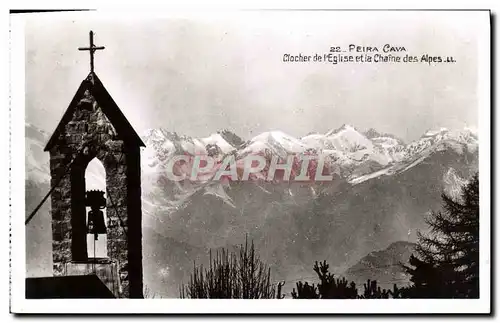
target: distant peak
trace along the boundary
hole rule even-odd
[[[271,131],[269,131],[263,132],[258,135],[254,137],[249,141],[253,142],[257,142],[255,141],[262,142],[266,142],[276,140],[280,138],[284,137],[284,133],[280,132],[282,131],[273,130]]]
[[[162,128],[150,128],[152,129],[147,129],[144,133],[144,137],[148,140],[163,140],[167,139],[174,140],[178,140],[182,138],[175,132],[171,132],[166,130]]]
[[[234,132],[226,128],[220,130],[218,130],[217,133],[222,135],[223,134],[234,134]]]
[[[368,138],[375,138],[380,137],[383,135],[373,128],[371,128],[365,132],[364,131],[364,135]]]
[[[478,129],[475,127],[466,127],[468,126],[464,127],[464,131],[469,133],[477,137],[478,135]]]
[[[381,138],[385,137],[394,139],[401,144],[404,144],[404,141],[400,138],[395,135],[388,133],[383,133],[379,132],[373,128],[370,128],[370,129],[364,132],[363,134],[369,139]]]
[[[355,127],[349,124],[344,124],[339,128],[342,130],[356,130]]]
[[[357,131],[357,130],[354,126],[347,124],[343,124],[342,126],[336,129],[333,129],[327,132],[326,135],[326,136],[330,136],[340,132],[343,131]]]
[[[436,135],[445,133],[449,131],[447,128],[442,127],[439,129],[429,130],[423,135],[426,136],[434,136]]]
[[[149,136],[160,135],[161,133],[160,129],[152,128],[148,129],[144,131],[144,136],[149,137]]]

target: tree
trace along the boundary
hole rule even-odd
[[[375,280],[371,281],[369,278],[367,281],[368,282],[363,285],[364,287],[364,291],[363,295],[360,295],[359,298],[366,299],[388,299],[390,295],[391,296],[393,295],[391,290],[381,289],[381,287],[377,285],[377,281]],[[398,289],[395,283],[394,286],[394,291],[397,293]]]
[[[479,179],[477,172],[470,181],[463,187],[459,198],[454,198],[442,193],[443,211],[433,212],[426,222],[430,227],[430,232],[426,235],[419,233],[416,251],[419,257],[411,256],[410,261],[411,267],[406,267],[413,283],[412,292],[413,297],[479,298]]]
[[[239,254],[231,253],[224,249],[217,251],[213,260],[211,250],[209,258],[210,263],[208,268],[194,265],[194,268],[187,286],[182,285],[180,288],[180,298],[199,298],[222,299],[232,298],[257,299],[283,298],[281,290],[284,283],[281,282],[275,287],[271,281],[271,269],[265,264],[264,264],[256,254],[253,242],[249,248],[247,241],[244,245],[241,246]]]
[[[300,281],[296,283],[297,289],[293,288],[292,295],[293,299],[371,299],[404,298],[410,298],[409,288],[398,288],[395,283],[392,290],[382,289],[377,285],[377,281],[368,279],[364,286],[364,293],[358,296],[356,285],[353,281],[349,283],[345,278],[334,278],[333,274],[329,273],[329,266],[325,261],[321,263],[316,262],[313,268],[320,280],[318,285],[306,283]]]
[[[410,281],[414,284],[408,288],[408,298],[449,298],[451,293],[445,286],[442,276],[446,277],[447,274],[442,275],[442,268],[438,268],[434,263],[423,261],[411,254],[409,261],[410,266],[404,266],[406,270],[411,276]]]
[[[334,274],[329,273],[329,266],[326,262],[320,263],[316,261],[313,269],[319,277],[320,281],[317,286],[306,283],[296,282],[297,290],[293,289],[292,296],[295,299],[340,299],[352,299],[357,298],[357,290],[354,282],[349,283],[345,278],[340,279],[338,278],[334,278]]]
[[[315,284],[309,285],[308,281],[304,283],[300,281],[296,283],[297,290],[294,288],[291,294],[293,299],[318,299],[320,298],[320,294],[318,293],[317,288]]]

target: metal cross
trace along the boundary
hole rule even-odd
[[[77,48],[82,51],[87,50],[90,52],[90,69],[92,74],[94,71],[94,52],[97,50],[102,50],[106,48],[103,46],[96,47],[94,44],[93,39],[93,35],[94,35],[93,31],[90,31],[89,33],[90,45],[89,47],[83,47]]]

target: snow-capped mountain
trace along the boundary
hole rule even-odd
[[[359,131],[355,127],[348,125],[343,125],[341,128],[331,130],[324,135],[318,134],[309,135],[301,139],[325,154],[332,156],[333,160],[344,170],[343,175],[348,178],[354,176],[358,176],[370,173],[399,160],[402,159],[402,152],[404,149],[404,144],[396,139],[388,136],[383,136],[371,130],[371,138]]]
[[[285,157],[290,154],[299,154],[304,152],[309,146],[304,142],[280,131],[268,131],[270,132],[265,132],[253,138],[245,144],[243,148],[238,154],[241,158],[250,154],[257,154],[261,153],[268,154],[277,155],[281,157]]]
[[[353,186],[371,179],[401,173],[417,165],[434,153],[451,149],[459,154],[468,153],[476,153],[478,148],[478,136],[472,129],[457,130],[451,131],[447,129],[429,130],[418,139],[406,145],[403,141],[390,134],[382,134],[373,129],[363,132],[348,124],[323,134],[313,133],[299,139],[280,131],[271,131],[262,133],[245,142],[232,132],[226,130],[200,138],[194,138],[167,131],[163,129],[151,129],[144,132],[142,136],[147,147],[142,152],[142,169],[144,176],[152,181],[163,182],[167,180],[165,176],[169,160],[176,155],[182,154],[190,156],[203,155],[217,157],[219,161],[228,154],[234,154],[239,168],[244,166],[240,160],[251,154],[260,154],[269,158],[276,155],[282,158],[292,154],[300,155],[307,152],[326,155],[327,169],[340,169],[340,175]],[[49,134],[26,123],[27,174],[37,182],[49,180],[48,155],[42,150]],[[208,192],[220,192],[220,187],[209,187],[210,183],[197,184],[176,183],[171,185],[175,188],[174,196],[188,197],[200,188]],[[89,169],[91,180],[95,176],[97,182],[103,173],[101,169]],[[189,165],[184,165],[175,171],[190,173]]]
[[[451,131],[446,128],[441,128],[438,130],[429,130],[419,139],[409,144],[406,148],[407,157],[411,157],[420,154],[428,152],[429,149],[434,151],[439,150],[443,150],[449,148],[455,149],[459,154],[466,150],[473,152],[478,149],[478,139],[477,134],[472,131],[468,128],[464,128],[463,130],[457,130]]]
[[[225,154],[230,153],[230,152],[235,150],[235,147],[234,147],[230,144],[218,133],[215,133],[210,135],[210,136],[205,138],[201,138],[200,140],[203,144],[205,147],[210,146],[214,146],[218,147],[223,154]]]
[[[227,154],[237,149],[226,141],[221,134],[216,133],[204,138],[193,138],[185,136],[181,136],[176,133],[169,132],[161,128],[147,130],[142,137],[145,139],[146,149],[144,149],[142,159],[146,172],[154,172],[165,168],[169,159],[178,154],[185,154],[193,156],[200,155],[205,155],[214,156]]]
[[[349,133],[351,138],[358,138],[354,142],[358,144],[363,141],[364,145],[358,145],[361,151],[365,151],[365,159],[374,161],[382,167],[380,169],[365,173],[353,172],[348,178],[351,184],[357,184],[369,179],[378,177],[384,175],[391,175],[406,170],[417,165],[433,153],[451,148],[460,154],[465,152],[474,153],[478,150],[478,139],[476,134],[468,128],[453,131],[443,128],[435,131],[431,130],[427,132],[417,140],[405,145],[403,141],[391,135],[385,134],[380,134],[372,129],[366,132],[364,137],[352,127],[343,127],[350,131],[345,130],[335,132],[342,134]]]
[[[432,154],[450,149],[454,151],[458,154],[470,153],[471,154],[476,154],[478,150],[478,137],[474,132],[467,128],[460,130],[451,131],[445,128],[441,128],[438,130],[429,130],[422,136],[418,140],[414,141],[398,150],[399,160],[389,166],[372,173],[359,176],[353,176],[349,179],[352,184],[357,184],[370,179],[385,175],[391,175],[406,171],[422,162]]]
[[[223,157],[229,154],[235,156],[239,176],[244,166],[242,161],[245,156],[258,154],[267,158],[269,164],[272,156],[276,155],[282,158],[290,154],[301,154],[309,152],[327,155],[324,174],[339,174],[342,179],[351,185],[359,185],[367,181],[381,179],[409,171],[435,154],[449,149],[458,154],[476,154],[478,145],[477,137],[471,130],[452,131],[441,129],[434,131],[428,131],[417,140],[406,145],[401,139],[389,134],[382,134],[372,129],[363,133],[352,126],[346,125],[323,134],[311,134],[301,138],[297,138],[279,131],[264,132],[245,142],[231,132],[225,131],[202,138],[194,138],[183,136],[160,129],[147,130],[143,136],[147,146],[142,155],[143,178],[150,184],[143,185],[144,207],[146,214],[153,214],[161,209],[168,213],[186,208],[196,196],[211,196],[232,208],[238,209],[238,205],[230,195],[231,185],[225,182],[207,180],[202,182],[196,181],[171,182],[166,174],[166,167],[171,157],[178,154],[193,156],[197,154],[215,156],[219,161],[218,167]],[[174,168],[174,172],[190,174],[189,165]],[[309,186],[313,197],[323,190],[332,187],[327,185],[325,189]],[[269,193],[269,188],[262,185],[257,181],[249,184]],[[251,175],[255,178],[267,178],[266,168],[261,174]],[[284,193],[292,197],[297,193],[284,187]],[[448,182],[443,176],[443,182],[448,186]]]
[[[147,147],[144,157],[148,166],[153,169],[157,166],[165,165],[171,156],[181,153],[190,155],[205,154],[220,157],[230,153],[235,153],[236,158],[240,159],[252,154],[258,154],[269,157],[276,156],[283,158],[291,154],[299,155],[308,152],[328,156],[328,162],[341,169],[341,175],[354,185],[366,180],[384,175],[389,175],[406,170],[417,165],[432,153],[445,150],[449,148],[459,153],[468,152],[473,153],[477,151],[478,145],[477,135],[468,128],[454,132],[444,128],[434,131],[428,131],[417,140],[406,145],[403,141],[389,134],[381,134],[372,128],[364,133],[349,125],[343,125],[324,134],[313,133],[301,138],[297,138],[279,131],[271,131],[260,134],[237,147],[233,146],[218,133],[205,138],[193,138],[182,136],[159,129],[149,130],[144,135]]]

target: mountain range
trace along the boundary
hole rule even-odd
[[[395,254],[407,256],[410,244],[415,242],[417,230],[426,231],[425,215],[441,206],[440,194],[444,191],[453,195],[459,192],[460,187],[478,168],[478,135],[470,129],[450,130],[444,128],[428,131],[415,141],[407,143],[393,135],[380,133],[373,129],[362,132],[349,124],[325,133],[312,133],[300,138],[278,131],[264,132],[246,141],[227,129],[202,138],[194,138],[160,129],[150,129],[141,136],[147,147],[142,152],[143,235],[145,283],[154,295],[177,298],[179,284],[186,281],[194,263],[206,263],[208,249],[227,248],[234,249],[248,237],[254,241],[262,259],[271,265],[274,281],[286,280],[285,291],[291,290],[298,279],[313,276],[312,266],[315,260],[327,260],[335,273],[343,273],[357,281],[365,278],[367,270],[355,270],[363,258],[376,250],[387,250],[396,242],[396,252],[389,251],[387,257],[395,259]],[[271,157],[307,153],[327,155],[326,168],[335,176],[331,182],[237,181],[170,181],[166,173],[168,161],[175,155],[207,155],[221,159],[231,154],[238,161],[249,155],[263,155],[269,163]],[[42,151],[49,134],[26,123],[26,212],[31,211],[49,188],[48,153]],[[51,273],[51,259],[49,201],[27,228],[27,275],[46,275]],[[87,169],[87,183],[94,188],[104,185],[104,170],[93,163]],[[392,281],[385,276],[381,279],[390,287]],[[375,270],[373,276],[386,275]]]

